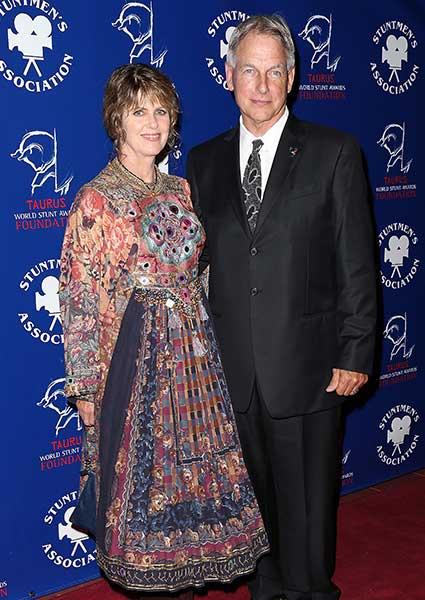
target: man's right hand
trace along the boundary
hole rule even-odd
[[[94,403],[84,400],[77,400],[76,404],[79,414],[82,419],[85,426],[89,427],[94,425]]]
[[[326,391],[331,392],[335,391],[338,395],[343,396],[355,395],[368,381],[368,375],[363,373],[343,369],[333,368],[333,374]]]

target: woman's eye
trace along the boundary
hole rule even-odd
[[[164,109],[158,109],[156,112],[157,114],[161,116],[165,116],[167,113],[168,112]]]
[[[136,116],[140,116],[144,114],[144,109],[138,109],[132,113]]]

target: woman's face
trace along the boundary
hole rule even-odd
[[[158,100],[153,98],[146,97],[140,98],[135,107],[128,111],[125,111],[122,120],[122,127],[125,133],[125,139],[121,144],[119,150],[119,154],[138,159],[149,158],[155,158],[165,146],[169,137],[170,127],[170,116],[168,110],[160,104]]]

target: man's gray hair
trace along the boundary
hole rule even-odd
[[[278,38],[281,42],[286,53],[287,61],[287,70],[290,70],[295,64],[295,49],[294,44],[290,30],[285,20],[280,15],[260,15],[250,17],[238,25],[233,32],[229,44],[227,55],[227,61],[231,67],[235,67],[236,63],[236,51],[241,41],[251,32],[258,34],[272,36]]]

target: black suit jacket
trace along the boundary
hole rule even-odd
[[[290,115],[281,138],[267,184],[255,232],[251,235],[246,217],[240,180],[239,155],[239,127],[192,149],[188,159],[188,178],[191,184],[193,203],[207,232],[207,247],[201,262],[210,264],[209,299],[231,396],[236,411],[247,410],[255,378],[270,414],[276,418],[308,413],[335,406],[345,398],[325,391],[334,367],[369,373],[373,364],[376,314],[376,280],[371,221],[367,198],[367,188],[359,147],[353,138],[338,131],[299,120]]]

